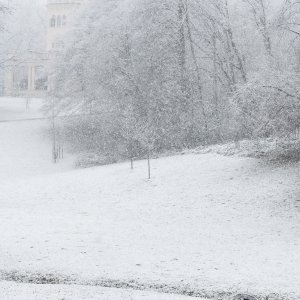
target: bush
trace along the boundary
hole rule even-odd
[[[267,160],[266,161],[283,163],[294,162],[300,161],[300,140],[288,138],[279,140],[274,138],[267,138],[269,139],[248,140],[244,140],[237,143],[232,142],[227,144],[218,145],[214,145],[206,147],[200,147],[196,148],[193,152],[202,154],[207,153],[215,153],[220,154],[226,156],[237,155],[246,157],[250,157]]]
[[[269,160],[279,162],[285,162],[283,163],[290,162],[296,162],[300,161],[300,140],[292,140],[288,141],[282,141],[278,143],[276,148],[269,151],[265,155]]]
[[[112,155],[108,154],[104,155],[92,153],[84,153],[80,155],[75,162],[75,167],[78,168],[87,168],[95,166],[100,166],[112,164],[118,162],[118,159]]]

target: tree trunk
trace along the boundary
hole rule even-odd
[[[187,28],[187,34],[190,46],[190,48],[195,69],[197,77],[197,84],[199,95],[198,94],[200,101],[199,99],[202,114],[204,123],[205,135],[205,144],[208,142],[209,138],[208,122],[207,115],[204,105],[203,100],[203,89],[201,77],[201,74],[196,55],[195,50],[194,43],[191,30],[189,17],[188,10],[188,5],[186,0],[186,14],[185,21]],[[192,103],[192,123],[194,128],[194,103]]]
[[[148,179],[151,179],[151,172],[150,157],[150,150],[148,150],[148,155],[147,159],[148,163]]]
[[[181,88],[183,95],[187,95],[187,89],[186,68],[186,50],[185,33],[184,29],[185,17],[185,9],[184,5],[183,0],[178,0],[178,13],[179,33],[178,31],[179,37],[179,41],[178,54],[180,71],[181,75],[180,82]]]
[[[246,0],[250,7],[258,30],[262,36],[264,45],[266,52],[269,56],[272,56],[272,46],[271,39],[268,28],[268,24],[266,10],[266,5],[265,0]]]
[[[218,76],[217,61],[217,39],[215,33],[214,33],[212,37],[213,55],[213,95],[215,110],[215,115],[217,126],[217,131],[218,139],[221,140],[221,116],[220,112],[219,93]]]
[[[57,158],[56,141],[56,133],[55,118],[55,114],[54,99],[52,99],[52,155],[53,163],[55,163],[57,162]]]
[[[226,29],[227,37],[229,44],[229,49],[231,48],[233,52],[233,60],[235,55],[236,58],[238,63],[238,68],[240,72],[242,78],[245,84],[247,81],[247,76],[245,71],[244,64],[239,51],[235,42],[233,32],[230,23],[230,18],[228,5],[228,1],[226,0],[225,3],[225,9],[226,25]],[[231,68],[233,68],[234,61],[231,61]],[[233,70],[233,74],[234,76],[234,72]]]

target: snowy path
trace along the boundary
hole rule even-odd
[[[266,166],[253,159],[212,155],[184,155],[153,160],[153,177],[151,181],[146,180],[146,162],[140,161],[135,164],[135,168],[132,172],[127,163],[82,170],[72,170],[70,162],[57,166],[52,165],[49,159],[49,142],[40,137],[41,128],[47,124],[43,121],[0,123],[1,146],[0,151],[0,271],[8,273],[12,271],[47,274],[51,273],[81,281],[114,280],[125,282],[133,281],[148,287],[161,285],[203,291],[233,291],[238,290],[259,293],[275,292],[300,294],[300,277],[299,166],[281,167]],[[33,286],[20,286],[21,288],[32,292]],[[1,284],[0,295],[8,288]],[[68,288],[62,293],[69,293]]]

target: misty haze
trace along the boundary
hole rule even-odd
[[[0,300],[300,300],[300,0],[0,0]]]

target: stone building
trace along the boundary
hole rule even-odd
[[[52,55],[55,51],[64,47],[64,37],[72,25],[72,19],[80,5],[80,4],[86,0],[47,0],[47,25],[46,48],[44,52],[34,52],[29,50],[25,53],[22,53],[22,57],[14,57],[8,60],[4,67],[3,86],[3,90],[2,92],[4,96],[21,97],[26,97],[30,98],[35,97],[46,97],[48,86],[48,72],[47,72]]]

